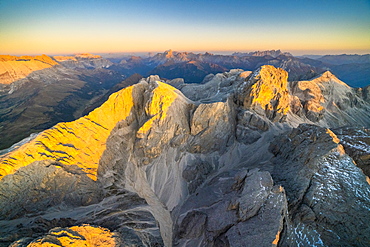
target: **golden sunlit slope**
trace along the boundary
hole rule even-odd
[[[6,155],[0,159],[0,177],[13,173],[20,168],[26,166],[35,161],[46,160],[50,159],[69,165],[75,164],[82,168],[88,175],[91,179],[96,179],[99,161],[106,147],[106,141],[112,130],[118,122],[127,118],[135,107],[143,104],[144,91],[148,89],[148,85],[145,81],[126,88],[114,94],[100,107],[96,109],[88,115],[72,122],[60,123],[38,135],[36,138],[22,146],[18,149]],[[157,82],[155,87],[151,92],[151,96],[148,102],[144,102],[147,105],[146,114],[149,118],[143,124],[137,133],[139,138],[146,134],[151,128],[153,122],[160,121],[166,117],[167,108],[174,102],[178,95],[173,87],[161,82]]]
[[[75,226],[68,228],[57,228],[50,230],[48,234],[42,238],[36,240],[27,245],[29,247],[48,247],[53,246],[58,247],[67,246],[106,247],[113,247],[119,245],[116,234],[111,232],[107,229],[100,227],[95,227],[88,225],[83,225],[81,226]]]
[[[277,121],[286,115],[290,109],[290,95],[288,89],[288,73],[284,70],[280,68],[276,68],[270,65],[264,65],[258,70],[253,74],[248,86],[244,90],[244,94],[245,96],[243,104],[246,109],[252,108],[257,112],[261,114],[265,114],[270,120]]]
[[[0,55],[0,84],[9,84],[17,80],[24,78],[31,73],[35,71],[51,67],[58,64],[58,63],[49,57],[45,55],[37,56],[20,56],[20,57],[5,55]]]
[[[153,90],[153,94],[151,102],[146,108],[146,112],[148,116],[153,116],[149,120],[144,123],[142,127],[138,130],[137,135],[140,139],[151,129],[153,122],[162,120],[166,117],[167,111],[169,107],[174,101],[177,97],[179,95],[175,92],[173,87],[164,83],[158,81],[158,87]]]
[[[134,87],[138,88],[140,86],[136,85],[124,89],[110,96],[108,101],[88,115],[72,122],[60,123],[53,127],[39,134],[35,139],[16,150],[8,154],[0,160],[0,177],[13,173],[18,169],[35,161],[45,160],[50,159],[58,161],[64,164],[75,164],[82,168],[91,178],[96,179],[96,172],[99,160],[105,148],[105,143],[111,131],[118,121],[125,119],[130,113],[133,104],[132,93]]]

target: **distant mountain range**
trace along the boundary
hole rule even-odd
[[[199,54],[184,52],[177,52],[170,50],[149,57],[124,57],[119,64],[120,70],[127,74],[138,73],[147,76],[153,74],[157,74],[162,77],[170,79],[179,78],[183,78],[187,82],[200,83],[207,74],[214,73],[218,73],[227,71],[234,68],[239,68],[245,70],[254,70],[260,66],[265,65],[271,65],[282,68],[288,71],[290,81],[312,78],[325,71],[330,70],[342,80],[354,87],[362,87],[370,84],[370,55],[340,55],[314,56],[315,59],[308,57],[294,57],[292,54],[278,50],[262,51],[243,53],[238,52],[231,55],[217,55],[209,53]],[[118,61],[116,57],[111,61]],[[353,71],[352,75],[349,71]]]

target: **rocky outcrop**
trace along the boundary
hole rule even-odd
[[[245,81],[249,77],[252,72],[250,71],[245,71],[238,69],[234,69],[227,72],[219,73],[215,75],[211,74],[205,77],[202,84],[198,84],[192,83],[188,84],[183,82],[184,81],[180,82],[176,79],[168,81],[169,84],[172,85],[180,90],[190,99],[196,102],[203,103],[224,102],[233,94],[234,94],[239,85]]]
[[[113,247],[120,246],[121,243],[119,239],[119,234],[111,232],[107,229],[100,227],[95,227],[88,225],[84,225],[80,226],[75,226],[68,228],[54,228],[48,232],[47,236],[33,240],[29,238],[19,240],[10,245],[12,247],[18,247],[25,246],[29,247],[48,246],[61,246],[59,247],[68,246],[80,246],[103,247]]]
[[[288,73],[281,69],[266,65],[254,72],[249,80],[242,85],[242,91],[239,97],[239,99],[245,109],[251,109],[263,116],[265,116],[272,121],[283,121],[290,109],[290,95],[288,89]]]
[[[9,84],[20,79],[24,78],[30,74],[30,73],[57,65],[58,63],[51,58],[45,55],[37,56],[20,56],[20,57],[5,55],[0,55],[0,84]]]
[[[328,129],[305,124],[298,127],[285,135],[276,137],[275,141],[270,146],[270,150],[275,156],[271,161],[274,165],[272,172],[272,177],[274,181],[284,187],[286,192],[288,203],[289,218],[281,242],[282,246],[299,245],[306,246],[315,244],[321,246],[347,246],[355,244],[355,246],[366,246],[369,242],[369,228],[367,227],[369,218],[368,209],[370,205],[370,188],[365,175],[345,152],[336,135]]]
[[[273,185],[272,179],[269,173],[260,171],[256,169],[249,172],[231,171],[218,175],[208,182],[185,202],[176,213],[176,217],[174,246],[276,246],[279,240],[280,233],[283,228],[283,221],[286,214],[287,205],[284,191],[281,187]]]
[[[342,127],[344,128],[333,129],[333,132],[337,135],[347,154],[351,156],[355,161],[357,166],[363,170],[364,174],[370,177],[370,130],[366,128]]]

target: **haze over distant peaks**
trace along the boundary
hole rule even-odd
[[[283,52],[280,50],[268,50],[264,51],[258,51],[246,53],[238,52],[233,53],[232,55],[237,56],[259,56],[261,57],[266,56],[270,56],[275,58],[281,55],[289,56],[293,57],[293,55],[291,53],[287,52]]]
[[[61,62],[61,61],[72,60],[77,61],[77,57],[78,58],[84,59],[82,58],[88,59],[99,58],[103,58],[99,55],[95,55],[88,53],[78,53],[80,54],[76,54],[73,56],[54,56],[53,58],[58,61]]]
[[[361,55],[353,54],[350,55],[346,54],[343,54],[339,55],[326,55],[319,58],[317,59],[323,62],[332,64],[336,65],[353,64],[353,63],[362,64],[370,63],[370,54]]]

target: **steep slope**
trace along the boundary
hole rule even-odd
[[[363,128],[345,127],[343,128],[338,128],[333,130],[340,140],[345,150],[355,161],[358,167],[362,169],[365,175],[370,176],[370,130],[367,128]]]
[[[9,84],[20,79],[24,78],[34,71],[43,70],[41,69],[49,68],[58,64],[58,63],[49,57],[45,55],[37,56],[20,56],[20,57],[5,55],[0,55],[0,84]]]
[[[369,116],[368,112],[370,111],[369,104],[365,101],[363,97],[359,96],[355,90],[337,78],[331,73],[328,71],[309,81],[300,81],[291,83],[291,90],[293,95],[299,99],[294,101],[293,104],[295,104],[297,114],[303,113],[308,119],[314,122],[318,122],[319,125],[329,127],[339,127],[347,125],[362,126],[370,127]],[[303,111],[298,110],[303,107]]]
[[[108,101],[99,108],[95,110],[88,115],[73,122],[61,123],[41,133],[34,139],[30,142],[2,158],[0,175],[1,177],[13,173],[18,169],[35,161],[51,159],[67,164],[76,164],[83,168],[86,173],[92,178],[96,178],[97,167],[100,158],[105,148],[105,143],[110,133],[118,121],[122,120],[129,116],[131,109],[134,104],[132,96],[134,87],[129,87],[124,90],[112,95]],[[134,90],[140,90],[140,86],[136,86]]]
[[[369,241],[368,215],[370,202],[369,200],[370,190],[369,180],[344,151],[343,146],[339,144],[340,140],[328,129],[303,124],[284,135],[276,137],[270,146],[270,150],[275,156],[271,161],[274,165],[272,172],[273,179],[285,188],[288,201],[288,210],[290,215],[287,219],[287,226],[281,240],[282,246],[299,245],[336,246],[345,245],[366,246]]]
[[[78,58],[72,57],[77,61],[73,61],[74,65],[65,67],[65,61],[52,67],[32,72],[25,78],[15,81],[8,85],[4,85],[0,91],[0,134],[2,137],[0,140],[0,149],[8,148],[13,144],[34,133],[37,133],[51,127],[59,122],[70,121],[74,120],[82,115],[86,108],[93,104],[113,86],[122,81],[123,77],[118,73],[105,68],[108,64],[100,58]],[[18,64],[24,61],[13,61]],[[55,63],[55,61],[48,58]]]
[[[370,105],[359,96],[347,94],[355,91],[328,74],[303,83],[293,90],[287,80],[288,72],[271,66],[263,66],[252,73],[236,70],[209,77],[203,85],[191,87],[178,80],[168,81],[184,92],[160,81],[159,76],[151,76],[112,95],[108,101],[85,117],[72,122],[59,124],[19,148],[1,157],[4,176],[0,182],[2,201],[18,201],[12,206],[19,213],[11,216],[9,206],[2,210],[0,225],[4,244],[25,237],[32,237],[28,244],[57,226],[70,227],[85,224],[106,227],[123,242],[135,246],[318,246],[347,245],[367,246],[370,234],[366,223],[370,221],[368,212],[370,187],[369,180],[342,147],[340,139],[327,127],[352,123],[354,117],[347,112],[364,112]],[[321,120],[315,122],[308,119],[304,104],[313,99],[317,105],[325,108]],[[351,103],[346,107],[330,108],[339,96]],[[191,90],[207,90],[214,85],[218,95],[203,93],[194,94]],[[331,121],[332,112],[341,111],[340,121]],[[72,187],[65,186],[66,176],[76,181]],[[16,193],[26,185],[32,193]],[[359,123],[369,123],[370,116],[366,114]],[[58,200],[53,197],[57,188],[62,197]],[[22,211],[23,206],[26,201],[28,211]],[[192,95],[194,100],[187,99],[186,94]],[[201,95],[205,95],[205,104]]]

